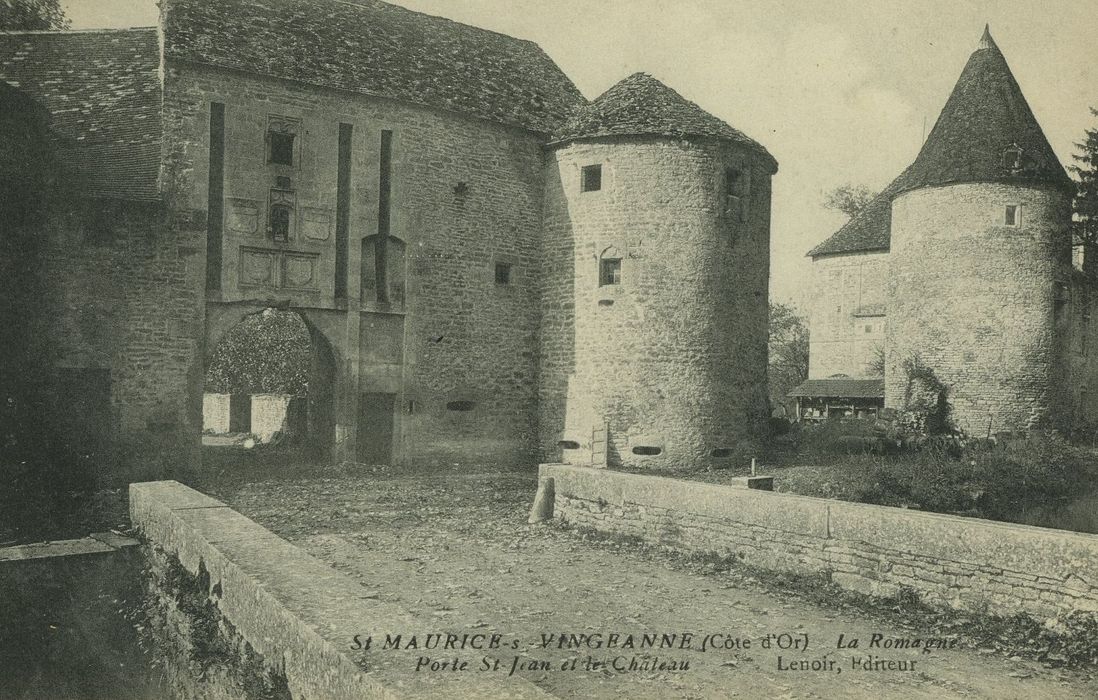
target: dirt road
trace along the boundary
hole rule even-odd
[[[533,474],[501,473],[462,474],[445,472],[424,476],[383,475],[274,481],[225,487],[218,496],[257,521],[356,579],[379,596],[437,624],[435,629],[415,630],[418,649],[406,651],[407,663],[468,661],[467,673],[498,661],[488,672],[519,675],[561,698],[1027,698],[1098,698],[1098,681],[1090,674],[1052,669],[1035,662],[942,640],[943,650],[896,649],[894,640],[928,639],[926,633],[880,624],[856,612],[824,609],[793,595],[766,590],[741,571],[716,570],[644,548],[588,539],[561,527],[525,524],[536,483]],[[500,635],[505,649],[424,650],[427,632]],[[654,635],[655,648],[644,648],[645,634]]]

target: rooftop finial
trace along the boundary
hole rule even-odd
[[[995,43],[990,33],[989,24],[985,24],[985,28],[977,49],[978,50],[984,49],[997,48]]]

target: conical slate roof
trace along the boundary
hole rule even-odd
[[[976,52],[972,54],[940,116],[916,159],[908,171],[904,189],[960,182],[1015,182],[1027,184],[1040,183],[1071,187],[1071,182],[1036,120],[1000,50],[986,28]]]
[[[561,129],[554,139],[556,143],[606,137],[648,135],[674,137],[702,137],[722,139],[742,144],[762,155],[776,172],[777,163],[763,146],[700,107],[650,75],[638,72],[618,82],[590,104],[577,110]]]
[[[1000,50],[985,27],[984,35],[965,67],[953,91],[915,161],[872,202],[833,235],[809,252],[809,256],[890,249],[891,198],[903,192],[918,188],[967,182],[1002,182],[1016,184],[1044,184],[1072,189],[1073,185],[1036,120]]]

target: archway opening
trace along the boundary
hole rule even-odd
[[[327,341],[295,311],[268,308],[245,317],[224,335],[209,354],[206,368],[203,413],[204,443],[214,445],[283,445],[306,446],[322,451],[331,447],[334,439],[334,358]]]

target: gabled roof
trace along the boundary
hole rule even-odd
[[[791,397],[814,398],[884,398],[884,380],[880,378],[857,379],[842,377],[835,378],[815,379],[807,380],[787,394]]]
[[[158,74],[159,56],[157,33],[155,28],[62,32],[0,32],[0,78],[48,111],[51,132],[63,183],[77,196],[146,200],[157,200],[161,134],[160,115],[161,92]]]
[[[186,61],[434,107],[549,134],[573,109],[587,102],[559,67],[534,43],[406,9],[376,0],[197,0],[166,0],[165,51],[168,60]]]
[[[554,140],[558,142],[609,137],[647,135],[675,137],[705,137],[727,140],[746,146],[764,157],[773,170],[777,171],[777,162],[763,146],[700,107],[650,75],[638,72],[618,82],[589,105],[577,111],[557,133]]]
[[[1027,185],[1048,185],[1072,190],[1073,185],[1036,120],[1000,50],[985,27],[984,35],[963,70],[936,123],[913,163],[861,212],[829,238],[809,252],[810,256],[889,249],[890,240],[891,201],[897,194],[917,188],[969,182],[999,182]]]

